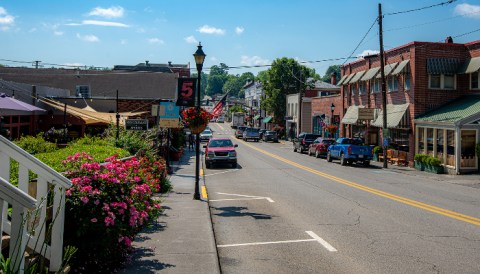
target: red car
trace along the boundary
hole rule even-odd
[[[235,148],[239,146],[236,143],[235,146],[229,138],[211,138],[207,145],[203,146],[205,149],[205,165],[207,169],[211,168],[215,164],[230,164],[233,168],[237,167],[237,156]]]
[[[315,155],[316,158],[322,157],[326,157],[328,147],[335,142],[335,140],[331,138],[327,138],[319,137],[318,138],[314,140],[312,144],[309,145],[308,151],[308,155],[311,156]]]

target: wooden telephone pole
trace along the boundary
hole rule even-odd
[[[380,62],[381,82],[381,86],[382,100],[383,118],[382,137],[383,156],[384,154],[383,161],[383,168],[388,168],[387,149],[388,145],[385,144],[386,139],[387,127],[387,113],[386,104],[387,106],[386,97],[386,88],[384,68],[385,65],[384,60],[383,38],[382,15],[382,8],[379,2],[378,7],[379,16],[378,14],[379,33],[380,53]]]

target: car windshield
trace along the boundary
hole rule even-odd
[[[276,135],[276,132],[274,131],[268,131],[264,134],[269,135]]]
[[[209,130],[205,130],[201,133],[204,134],[211,134],[211,131]]]
[[[319,137],[318,135],[310,134],[306,134],[305,137],[306,140],[314,140]]]
[[[249,132],[259,132],[259,129],[257,128],[247,128],[246,131]]]
[[[322,143],[326,144],[330,144],[334,143],[334,140],[324,140],[326,139],[322,140]]]
[[[209,147],[232,147],[233,145],[232,141],[230,140],[213,140],[209,142]]]

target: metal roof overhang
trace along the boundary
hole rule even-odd
[[[393,128],[397,127],[405,114],[407,109],[408,109],[409,103],[405,103],[405,104],[398,105],[388,104],[387,107],[387,128]],[[379,114],[375,120],[373,121],[371,125],[375,127],[379,127],[383,128],[383,110],[379,110]]]
[[[360,80],[361,81],[367,81],[371,79],[376,76],[380,69],[380,67],[374,67],[376,68],[372,68],[367,71]]]
[[[389,76],[396,67],[399,64],[397,63],[393,63],[391,64],[385,64],[384,69],[384,75],[385,77]],[[381,78],[381,74],[377,74],[376,78]]]
[[[428,74],[438,75],[439,74],[455,74],[459,72],[459,68],[463,62],[461,60],[457,59],[434,58],[433,58],[429,59],[427,59],[427,70]]]
[[[356,124],[358,120],[359,115],[358,114],[358,110],[359,108],[363,108],[363,106],[350,106],[342,119],[341,123],[344,124]]]
[[[365,73],[367,71],[359,71],[361,72],[357,72],[352,78],[349,82],[349,84],[352,84],[358,82]]]
[[[355,73],[351,74],[349,74],[345,80],[342,85],[347,85],[351,79],[355,76]]]
[[[480,69],[480,57],[474,57],[476,58],[472,58],[467,61],[464,66],[461,70],[461,73],[467,74],[479,71]]]
[[[404,71],[404,70],[409,63],[410,60],[405,60],[401,62],[400,63],[396,68],[395,68],[391,74],[392,75],[397,75]]]
[[[349,75],[344,75],[337,84],[338,85],[342,85],[343,83]]]

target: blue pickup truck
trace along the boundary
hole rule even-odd
[[[352,163],[361,162],[365,166],[369,166],[371,161],[373,157],[373,153],[371,147],[363,144],[362,139],[352,138],[338,138],[335,142],[328,147],[327,156],[327,161],[331,162],[335,159],[339,159],[341,165],[352,164]]]

